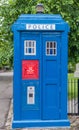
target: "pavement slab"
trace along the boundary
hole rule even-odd
[[[7,130],[5,129],[0,129],[1,130]]]
[[[0,73],[0,130],[6,130],[5,125],[5,124],[7,117],[10,105],[10,104],[12,97],[12,81],[13,73],[11,72],[6,72],[4,73]]]
[[[9,108],[11,99],[12,97],[12,83],[8,82],[2,82],[1,80],[0,85],[0,116],[1,114],[0,119],[0,128],[4,128],[4,126],[6,119]]]
[[[0,82],[0,99],[11,99],[12,97],[12,81],[11,83],[9,82],[4,82],[6,83]]]
[[[12,82],[13,76],[13,71],[9,72],[1,72],[0,75],[0,81],[2,81],[6,82],[7,81]]]
[[[10,103],[10,99],[0,99],[0,128],[4,128],[5,123],[7,116],[7,115],[9,108]]]

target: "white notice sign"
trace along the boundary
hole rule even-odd
[[[55,30],[56,26],[55,28],[55,24],[26,24],[26,30]]]
[[[35,87],[33,86],[28,86],[27,89],[27,104],[35,104]]]

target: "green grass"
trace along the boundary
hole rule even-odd
[[[68,80],[70,78],[74,78],[74,74],[72,73],[68,73]]]
[[[77,83],[78,79],[76,78],[74,78],[74,74],[68,74],[68,83],[69,81],[68,86],[68,98],[69,100],[75,98],[79,97],[78,96],[78,81]]]

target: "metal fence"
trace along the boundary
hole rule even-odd
[[[68,80],[68,114],[73,115],[79,115],[79,79],[73,78],[72,78]]]

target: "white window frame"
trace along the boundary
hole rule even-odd
[[[56,41],[50,41],[46,41],[46,55],[49,56],[57,56],[57,42]],[[49,47],[47,48],[47,43],[49,42],[49,43],[53,42],[54,43],[55,42],[56,46],[54,49],[54,47],[52,48]],[[54,50],[55,49],[56,51],[55,55],[54,53],[52,54],[47,54],[47,50],[48,48],[49,50],[52,49]]]
[[[24,55],[36,55],[36,41],[34,40],[25,40],[24,43]],[[27,43],[32,42],[33,43],[34,41],[34,46],[33,46],[29,47],[31,46],[26,46],[26,43],[29,44]],[[29,53],[28,50],[30,47],[32,49],[33,47],[34,51],[34,52]],[[26,51],[27,48],[27,53]]]

